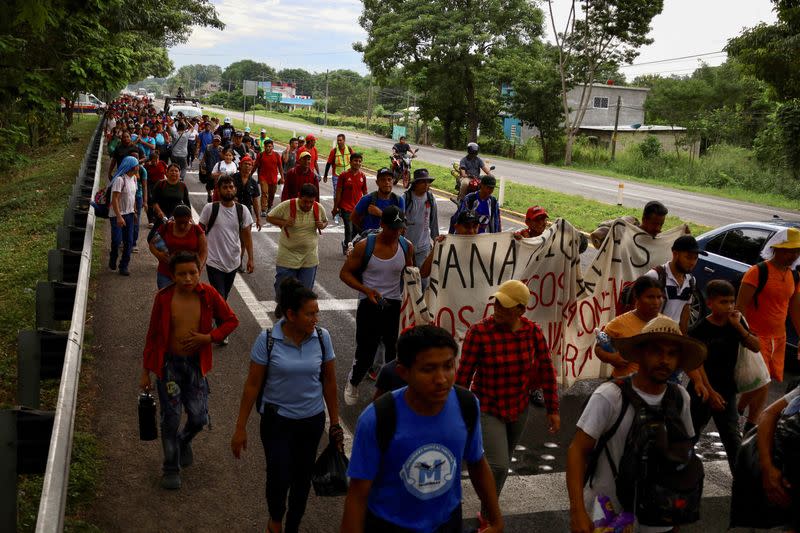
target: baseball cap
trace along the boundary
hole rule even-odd
[[[708,253],[700,248],[695,238],[690,235],[684,235],[677,238],[674,242],[671,249],[672,251],[687,252],[694,252],[703,255],[708,255]]]
[[[221,141],[221,136],[219,135],[214,135],[212,139],[214,141]]]
[[[303,151],[298,157],[298,159],[309,158],[310,160],[311,156],[310,152],[306,151]]]
[[[542,216],[548,217],[547,211],[542,207],[537,205],[538,206],[533,206],[528,209],[526,215],[526,220],[533,220]]]
[[[522,282],[518,280],[508,280],[500,285],[497,292],[493,295],[497,301],[505,308],[512,308],[521,305],[527,306],[530,296],[530,292],[527,286]]]
[[[464,210],[459,213],[455,224],[459,224],[463,225],[466,224],[479,223],[480,219],[476,212],[472,210]]]
[[[379,177],[383,175],[393,175],[393,174],[392,170],[386,167],[381,167],[377,172],[375,177]]]
[[[234,133],[235,136],[238,137],[242,136],[245,134],[240,130]]]
[[[296,138],[298,139],[296,140],[301,141],[305,141],[305,137],[301,136],[300,136]]]
[[[260,133],[266,133],[266,129],[262,128],[260,131]]]
[[[392,229],[399,229],[405,227],[406,223],[404,213],[396,206],[392,205],[385,208],[382,212],[381,219],[381,223]]]
[[[310,134],[305,137],[306,142],[307,141],[315,141],[317,140],[315,136],[312,134]]]
[[[486,175],[481,178],[480,184],[485,186],[494,187],[496,186],[496,181],[495,177],[487,175]]]
[[[230,117],[225,117],[224,119],[224,123],[228,124],[232,122],[231,121]]]
[[[245,127],[244,132],[248,133],[252,130],[251,129],[250,127]]]
[[[249,155],[246,155],[240,159],[240,163],[242,163],[246,162],[251,163],[253,162],[252,157],[251,159]]]

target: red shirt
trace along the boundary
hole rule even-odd
[[[364,173],[360,171],[356,173],[349,169],[338,176],[337,188],[337,198],[339,198],[339,208],[344,211],[348,212],[352,212],[361,197],[367,193],[367,186],[366,177]]]
[[[165,175],[167,170],[167,164],[160,160],[154,164],[148,163],[144,165],[144,169],[146,170],[148,178],[148,186],[153,186],[157,183],[163,179],[165,179]]]
[[[269,154],[263,152],[258,155],[255,167],[258,174],[258,178],[260,182],[265,182],[272,185],[277,184],[279,173],[279,168],[282,168],[282,162],[281,157],[277,152],[273,151]]]
[[[192,224],[187,234],[182,237],[178,237],[174,235],[175,222],[171,220],[166,224],[159,225],[158,232],[162,237],[168,249],[170,255],[174,254],[180,251],[189,251],[199,254],[200,250],[200,239],[204,234],[203,229],[197,224]],[[172,277],[169,264],[159,261],[157,271],[166,276]]]
[[[284,183],[281,195],[281,201],[285,201],[289,199],[300,197],[300,190],[303,184],[310,183],[314,185],[317,190],[316,200],[319,201],[319,185],[316,176],[310,168],[304,173],[299,166],[295,166],[284,176]]]
[[[155,297],[150,319],[143,356],[143,368],[153,372],[161,379],[165,357],[169,349],[169,337],[171,329],[171,302],[176,286],[172,284],[159,291]],[[217,291],[210,285],[200,282],[194,290],[200,295],[201,307],[199,333],[210,334],[213,342],[220,342],[238,327],[239,321],[232,309]],[[204,376],[212,369],[212,349],[211,344],[206,344],[199,351],[200,369]],[[214,329],[213,319],[217,320],[220,325]]]
[[[348,168],[350,157],[354,151],[349,146],[345,146],[343,153],[340,153],[337,145],[330,152],[327,161],[327,163],[332,165],[332,174],[338,176],[340,171],[343,172]]]
[[[557,413],[559,409],[556,378],[547,343],[539,325],[521,316],[521,327],[515,332],[498,329],[492,315],[469,327],[466,334],[461,353],[461,358],[456,377],[456,384],[469,388],[480,400],[481,410],[506,422],[516,421],[529,404],[529,392],[542,387],[547,413]]]

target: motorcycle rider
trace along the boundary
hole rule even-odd
[[[405,136],[400,136],[399,141],[393,145],[391,159],[393,175],[393,182],[396,184],[405,169],[403,167],[403,157],[409,152],[411,152],[411,158],[415,158],[417,150],[412,150],[409,144],[408,144]]]
[[[467,155],[460,160],[459,165],[460,180],[457,186],[459,191],[457,200],[461,201],[468,193],[471,179],[481,180],[481,171],[485,175],[492,176],[490,169],[478,155],[479,149],[479,145],[473,141],[467,144]]]

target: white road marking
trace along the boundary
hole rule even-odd
[[[317,300],[320,311],[341,311],[345,312],[354,311],[358,308],[359,299],[320,299]],[[274,312],[276,305],[275,301],[260,301],[259,304],[269,312]],[[317,290],[319,286],[315,284],[315,290]]]

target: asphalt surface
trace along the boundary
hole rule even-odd
[[[158,488],[161,454],[159,441],[145,443],[137,440],[135,403],[142,349],[155,287],[155,261],[147,251],[145,225],[140,236],[140,253],[134,255],[129,279],[105,268],[97,275],[99,296],[94,304],[97,412],[95,424],[107,464],[98,500],[91,513],[93,521],[108,531],[263,531],[266,518],[263,452],[258,438],[257,415],[250,416],[248,449],[243,459],[234,461],[228,445],[236,419],[239,399],[247,371],[250,348],[259,331],[272,325],[277,228],[266,226],[259,232],[253,229],[255,273],[239,275],[229,301],[242,322],[227,347],[214,349],[210,402],[213,429],[200,433],[195,444],[196,464],[184,472],[181,492],[167,492]],[[509,532],[568,532],[568,501],[564,479],[565,455],[582,403],[595,384],[584,382],[562,397],[562,431],[553,437],[547,433],[543,409],[532,408],[501,501]],[[330,330],[335,348],[341,415],[349,443],[358,415],[368,403],[375,388],[367,379],[361,386],[358,406],[346,407],[340,393],[353,359],[355,332],[355,306],[358,295],[337,278],[342,261],[340,226],[332,225],[323,231],[320,241],[320,264],[315,289],[320,298],[320,325]],[[730,475],[722,456],[707,454],[705,495],[702,522],[681,531],[725,531],[728,517]],[[316,498],[312,491],[302,531],[323,533],[338,531],[343,498]],[[197,181],[197,171],[190,171],[187,178],[193,209],[199,213],[206,202],[205,188]],[[475,517],[478,501],[466,478],[464,482],[465,517]],[[455,205],[444,197],[438,201],[440,227],[445,228]],[[330,182],[321,184],[322,201],[328,211],[332,207]],[[704,436],[704,448],[715,452],[714,435]],[[518,222],[503,220],[504,230],[520,227]],[[591,259],[591,250],[583,258],[584,267]],[[475,521],[466,520],[465,528]]]
[[[619,182],[624,184],[623,206],[641,208],[650,200],[660,200],[669,208],[671,213],[685,220],[713,227],[741,221],[763,221],[772,219],[774,215],[789,219],[800,219],[800,211],[776,208],[637,182],[617,179],[581,172],[485,156],[486,163],[496,165],[494,174],[513,181],[616,205]],[[255,116],[255,123],[305,134],[311,133],[326,139],[333,139],[342,130],[262,116]],[[466,152],[420,146],[419,160],[448,167],[462,158]],[[389,156],[394,140],[361,133],[346,132],[349,141],[355,145],[384,150]],[[239,118],[241,112],[211,107],[205,109]],[[254,116],[248,113],[247,120],[252,121]]]

